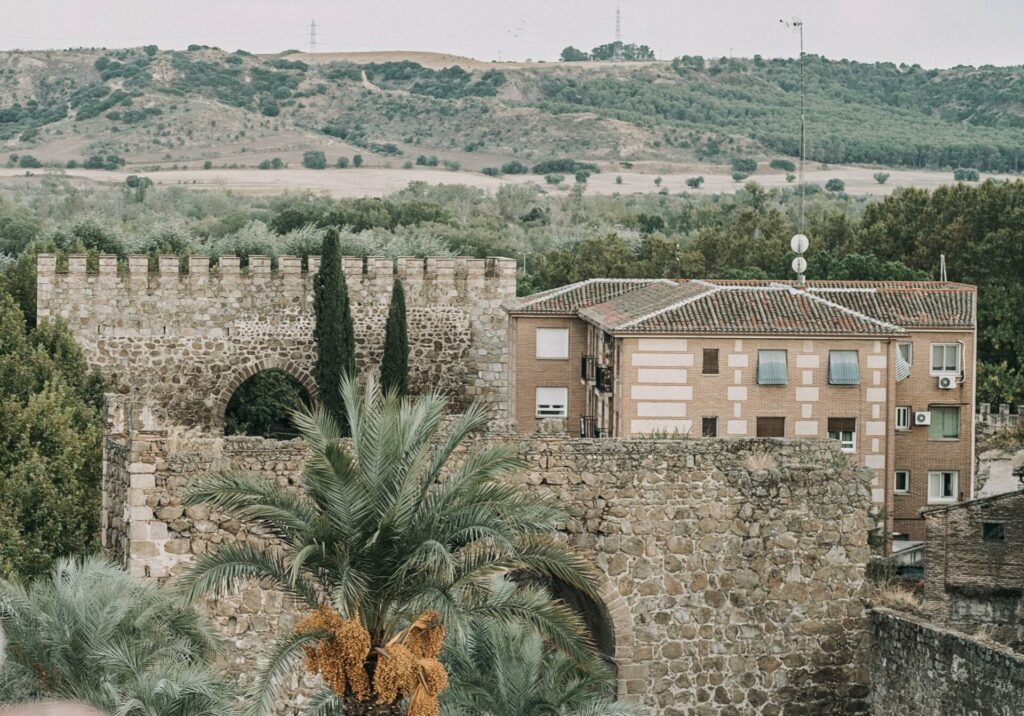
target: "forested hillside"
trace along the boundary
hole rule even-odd
[[[304,151],[335,145],[341,153],[364,153],[367,164],[414,161],[421,156],[452,169],[481,169],[519,159],[529,164],[559,156],[599,162],[704,162],[727,165],[736,158],[772,159],[798,153],[799,65],[793,60],[681,57],[669,62],[576,62],[501,64],[455,58],[429,67],[392,52],[380,61],[360,62],[293,54],[267,57],[195,46],[186,51],[165,51],[151,46],[136,49],[0,53],[0,141],[8,164],[30,169],[40,166],[137,167],[170,169],[181,166],[256,167],[275,158],[296,164]],[[1024,137],[1024,68],[966,67],[938,70],[887,63],[868,64],[810,56],[806,60],[810,157],[815,161],[927,168],[973,167],[982,171],[1020,171]]]

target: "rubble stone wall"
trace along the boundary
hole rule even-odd
[[[244,380],[263,370],[277,368],[294,376],[314,396],[313,281],[320,259],[310,256],[306,272],[299,257],[280,257],[275,272],[268,256],[250,256],[244,270],[237,256],[221,256],[213,269],[207,256],[159,257],[159,272],[149,273],[147,256],[131,256],[120,269],[115,256],[100,256],[96,273],[89,272],[85,255],[70,255],[65,273],[57,271],[56,256],[43,254],[37,258],[37,318],[59,317],[67,321],[90,366],[102,371],[113,391],[132,396],[136,403],[148,405],[147,425],[193,425],[220,429],[229,398]],[[501,418],[508,411],[507,318],[500,305],[515,297],[515,261],[510,259],[396,259],[371,257],[343,259],[355,326],[358,364],[363,371],[380,364],[386,315],[395,276],[405,282],[410,350],[410,387],[415,392],[436,388],[450,394],[457,409],[479,398]]]
[[[870,475],[851,467],[831,441],[749,440],[584,440],[555,436],[481,438],[514,440],[528,466],[517,478],[523,485],[555,496],[571,515],[563,531],[566,539],[590,558],[600,572],[600,592],[614,642],[620,697],[644,703],[660,715],[704,714],[865,713],[868,701],[864,567],[868,558]],[[285,485],[297,484],[306,452],[300,441],[279,442],[247,437],[183,437],[161,432],[129,431],[119,438],[124,465],[107,470],[130,476],[127,535],[107,542],[125,544],[125,564],[132,572],[164,581],[172,578],[193,556],[234,541],[268,544],[268,537],[204,508],[182,508],[181,496],[188,483],[207,470],[234,467],[250,470]],[[293,627],[297,610],[278,593],[252,584],[239,594],[207,606],[232,646],[225,666],[243,677],[262,647],[276,634]]]
[[[1024,656],[1004,647],[987,643],[964,633],[937,626],[917,618],[884,609],[874,609],[871,614],[872,636],[869,665],[871,682],[871,713],[875,716],[931,716],[935,714],[986,714],[1009,716],[1024,713]]]

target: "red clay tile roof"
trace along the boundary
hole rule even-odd
[[[756,335],[901,335],[906,333],[901,327],[857,313],[843,306],[806,291],[800,291],[787,286],[726,286],[692,281],[680,285],[674,295],[664,297],[659,307],[653,300],[643,300],[641,294],[649,294],[655,288],[641,289],[580,312],[581,317],[596,323],[605,330],[617,333],[751,334]]]
[[[794,283],[766,281],[640,280],[597,279],[526,297],[505,307],[510,313],[575,314],[613,333],[760,334],[783,335],[904,335],[907,328],[944,328],[969,329],[975,326],[975,287],[963,284],[940,282],[907,282],[811,281],[801,290]]]
[[[514,301],[506,303],[504,307],[507,312],[514,314],[574,314],[583,308],[607,301],[621,295],[652,284],[672,286],[677,283],[667,279],[591,279],[520,298]]]

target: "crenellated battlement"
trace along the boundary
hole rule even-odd
[[[39,254],[37,261],[37,319],[59,317],[67,322],[91,365],[107,375],[114,390],[144,398],[159,419],[167,424],[218,426],[231,393],[246,378],[269,367],[286,370],[315,392],[312,376],[314,349],[313,279],[320,267],[320,257],[249,255],[246,267],[239,256],[128,256],[125,260],[109,254],[91,260],[84,254],[71,254],[60,272],[55,254]],[[409,327],[411,385],[448,391],[458,406],[479,398],[492,404],[500,418],[507,407],[507,319],[500,305],[516,296],[516,261],[507,258],[429,257],[343,257],[343,262],[356,331],[357,362],[362,369],[373,369],[380,360],[387,307],[395,277],[404,280]]]
[[[176,255],[160,255],[153,268],[149,255],[130,255],[122,261],[116,255],[100,255],[95,266],[89,266],[86,254],[68,254],[66,269],[58,272],[56,254],[38,254],[37,269],[40,275],[99,276],[148,275],[233,276],[298,275],[318,273],[321,257],[278,256],[276,268],[271,256],[250,255],[247,267],[241,267],[241,257],[232,255],[218,256],[192,255],[183,258]],[[510,258],[490,257],[483,259],[468,257],[399,257],[343,257],[343,269],[347,277],[362,281],[398,277],[410,281],[444,281],[457,278],[473,282],[497,279],[497,283],[516,279],[516,261]]]

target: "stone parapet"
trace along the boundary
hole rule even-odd
[[[672,716],[693,713],[864,713],[869,695],[864,672],[866,638],[864,568],[868,558],[870,474],[854,469],[830,441],[680,439],[676,440],[573,439],[562,435],[510,436],[473,438],[452,460],[457,468],[466,452],[499,440],[511,440],[527,467],[510,480],[555,499],[568,513],[561,536],[591,561],[597,571],[600,600],[595,612],[608,637],[599,641],[617,666],[619,697],[645,704],[653,715]],[[110,476],[130,483],[109,514],[128,516],[127,537],[111,527],[108,551],[118,556],[118,544],[127,544],[125,562],[133,572],[168,581],[194,556],[237,541],[260,546],[274,545],[274,538],[201,506],[183,507],[183,492],[196,477],[212,469],[238,468],[284,485],[298,486],[307,453],[303,442],[243,437],[183,437],[152,432],[130,435],[120,469]],[[234,649],[227,660],[235,671],[246,672],[270,638],[293,625],[298,611],[278,593],[254,585],[207,607]]]
[[[68,256],[66,270],[59,272],[56,255],[40,254],[37,260],[37,318],[64,318],[90,365],[111,380],[113,390],[148,404],[155,422],[162,427],[185,426],[221,427],[227,401],[244,378],[270,368],[287,371],[314,394],[313,279],[320,266],[320,258],[249,256],[245,268],[239,256],[130,256],[120,261],[113,255],[100,256],[94,268],[83,254]],[[405,280],[410,353],[410,388],[416,393],[434,388],[452,396],[453,406],[461,410],[477,399],[488,405],[496,419],[507,417],[508,377],[507,317],[500,304],[515,297],[515,261],[510,259],[344,257],[344,264],[355,327],[357,364],[362,371],[375,369],[381,358],[387,307],[395,277]]]

